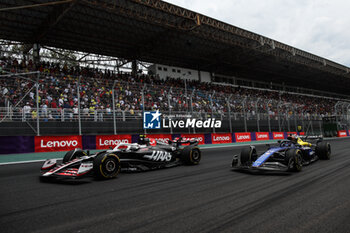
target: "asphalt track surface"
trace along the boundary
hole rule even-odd
[[[0,186],[1,190],[0,201],[0,232],[163,232],[305,232],[350,232],[350,138],[331,141],[333,156],[330,161],[319,161],[303,168],[303,172],[288,174],[248,174],[230,170],[231,157],[235,153],[239,153],[240,147],[203,150],[202,160],[199,166],[184,166],[142,173],[120,174],[116,179],[105,181],[88,180],[84,182],[62,183],[41,183],[38,178],[41,163],[20,164],[0,166]],[[265,146],[258,146],[262,150]]]

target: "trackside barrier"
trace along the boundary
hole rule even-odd
[[[83,148],[82,143],[82,136],[35,136],[34,140],[35,142],[35,152],[48,152],[63,151],[67,151],[71,150],[75,148]]]
[[[348,132],[345,130],[341,130],[343,131],[338,131],[338,137],[347,137],[348,136]]]
[[[46,152],[67,151],[75,148],[90,149],[107,149],[114,147],[120,143],[137,143],[139,139],[139,135],[125,134],[127,135],[86,135],[80,136],[76,135],[66,136],[0,136],[0,154],[14,154],[23,153]],[[288,134],[296,132],[254,132],[240,133],[219,133],[197,134],[153,134],[147,135],[147,137],[157,139],[155,140],[167,143],[169,140],[173,140],[182,137],[184,140],[197,139],[201,145],[208,144],[219,144],[256,141],[275,140],[287,139]],[[338,131],[338,137],[345,137],[350,136],[350,130]],[[304,131],[299,133],[299,135],[305,135]]]

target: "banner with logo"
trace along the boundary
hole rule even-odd
[[[284,132],[273,132],[273,139],[275,140],[284,139],[285,137],[284,136]]]
[[[147,134],[147,138],[152,138],[156,140],[158,142],[168,143],[169,140],[172,140],[172,135],[170,134],[149,134],[148,136]]]
[[[267,132],[256,132],[255,134],[257,142],[258,141],[270,140],[269,139],[269,133]]]
[[[76,148],[82,148],[82,137],[80,136],[36,136],[34,140],[35,140],[35,152],[44,152],[63,151],[67,151],[72,150]]]
[[[248,142],[252,140],[251,135],[251,133],[235,133],[235,138],[236,142]]]
[[[205,138],[204,134],[181,134],[182,139],[183,138],[182,140],[186,141],[188,140],[195,139],[199,141],[199,144],[205,144]]]
[[[287,136],[291,135],[289,134],[296,135],[297,135],[297,132],[287,132]]]
[[[96,149],[108,149],[113,148],[119,144],[122,143],[131,143],[131,135],[97,135],[96,138]]]
[[[341,130],[343,131],[338,131],[338,137],[347,137],[347,133],[346,130]]]
[[[231,133],[214,133],[216,134],[211,134],[211,140],[212,144],[217,144],[228,143],[232,143],[232,137]]]

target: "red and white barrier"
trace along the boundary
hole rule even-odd
[[[198,140],[199,143],[197,144],[205,144],[205,138],[204,134],[181,134],[182,140],[186,141],[189,140],[194,139]]]
[[[256,137],[256,140],[259,141],[269,140],[269,133],[267,132],[257,132],[255,133]]]
[[[82,137],[80,136],[36,136],[34,140],[35,148],[35,152],[44,152],[63,151],[68,151],[77,148],[82,148]]]
[[[235,133],[235,141],[238,142],[248,142],[252,140],[251,135],[251,133]]]
[[[110,149],[111,147],[113,148],[121,143],[131,143],[132,141],[131,135],[97,135],[96,138],[96,149]]]
[[[232,143],[232,134],[230,133],[214,133],[216,134],[211,134],[211,138],[212,144],[219,144],[228,143]]]
[[[284,139],[284,132],[273,132],[273,139],[276,140]]]

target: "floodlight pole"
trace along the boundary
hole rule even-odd
[[[39,83],[40,71],[37,72],[36,87],[36,101],[37,117],[37,136],[40,136],[40,125],[39,121],[40,123],[39,118],[39,92],[38,87],[39,89]]]

